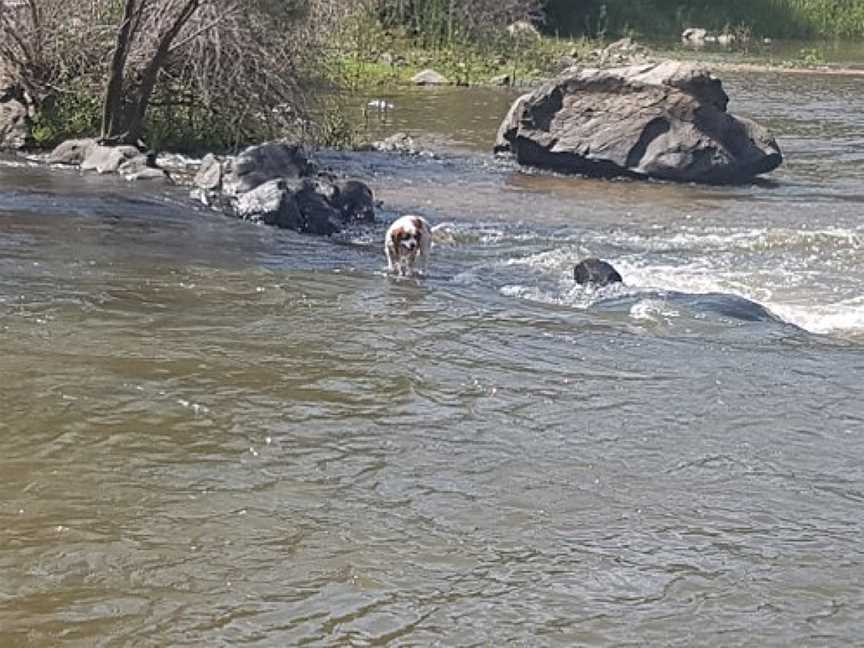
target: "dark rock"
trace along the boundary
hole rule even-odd
[[[224,171],[223,183],[225,192],[235,195],[249,191],[270,180],[281,178],[297,178],[310,175],[313,171],[313,166],[301,146],[277,142],[272,142],[248,148],[235,158],[230,169]]]
[[[490,85],[501,86],[509,86],[511,83],[511,76],[508,74],[503,74],[490,78]]]
[[[350,223],[373,223],[375,218],[375,206],[373,192],[366,184],[355,180],[349,180],[340,185],[335,204],[339,210],[343,222]]]
[[[302,231],[304,223],[295,196],[287,187],[284,179],[275,179],[264,183],[253,189],[238,196],[235,203],[235,213],[239,218],[254,222],[260,222],[282,228]]]
[[[24,104],[14,98],[0,103],[0,149],[20,149],[25,147],[30,135],[28,110]]]
[[[293,190],[303,221],[300,231],[315,234],[328,236],[341,231],[340,211],[334,204],[338,190],[331,184],[323,181],[306,178],[299,182],[295,181],[289,185]]]
[[[581,285],[589,285],[597,287],[601,287],[616,283],[622,283],[623,281],[621,276],[613,266],[607,262],[596,258],[588,258],[580,261],[574,268],[574,280]]]
[[[122,164],[140,155],[140,151],[136,147],[130,146],[103,146],[97,144],[87,150],[86,155],[81,163],[80,167],[82,171],[88,171],[95,170],[98,174],[117,173]]]
[[[720,83],[703,68],[688,63],[668,62],[609,69],[588,69],[574,70],[545,84],[530,95],[517,100],[501,127],[496,150],[506,150],[504,141],[520,163],[564,172],[607,177],[617,176],[650,177],[679,181],[714,183],[741,183],[774,169],[782,163],[782,155],[775,140],[764,128],[751,121],[725,112],[728,98]]]
[[[60,144],[52,151],[47,160],[49,164],[80,165],[88,155],[91,149],[98,145],[95,139],[88,138],[86,139],[74,139],[65,141]]]

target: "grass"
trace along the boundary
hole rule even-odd
[[[413,38],[398,30],[386,30],[374,21],[365,21],[362,17],[348,27],[340,40],[342,47],[334,51],[334,63],[331,67],[336,81],[353,89],[410,84],[412,77],[422,70],[431,68],[444,75],[452,83],[460,85],[476,85],[489,84],[494,77],[508,75],[511,84],[529,82],[547,77],[559,68],[562,57],[567,56],[583,60],[598,46],[596,42],[585,38],[565,39],[525,35],[513,38],[507,32],[478,42],[454,41],[444,45],[423,47],[421,39]]]

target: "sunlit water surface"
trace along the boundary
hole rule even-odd
[[[0,172],[0,646],[388,645],[851,646],[864,633],[864,401],[864,119],[860,79],[766,74],[728,79],[733,110],[765,122],[778,136],[788,162],[764,184],[731,188],[591,180],[524,173],[487,153],[511,94],[490,90],[445,90],[387,96],[397,107],[376,130],[419,133],[440,157],[413,159],[380,154],[322,155],[323,164],[367,180],[384,202],[378,227],[324,240],[237,222],[195,207],[180,189],[151,189],[7,162]],[[430,277],[417,281],[386,278],[380,240],[388,220],[412,210],[441,225]],[[610,259],[624,274],[626,287],[594,293],[572,285],[572,264],[587,254]]]

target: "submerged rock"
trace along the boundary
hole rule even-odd
[[[574,280],[581,285],[589,285],[597,287],[601,287],[616,283],[622,283],[623,279],[616,269],[612,265],[607,262],[597,258],[586,258],[577,263],[574,268]]]
[[[434,70],[430,69],[426,69],[418,73],[411,79],[412,83],[423,86],[430,85],[450,85],[450,81],[446,77]]]
[[[668,61],[663,63],[629,66],[620,68],[573,70],[545,84],[529,95],[516,100],[501,126],[496,150],[510,150],[522,164],[564,172],[606,177],[621,176],[648,177],[679,181],[714,183],[741,183],[773,170],[782,163],[782,155],[776,142],[766,129],[752,121],[726,112],[728,98],[720,82],[702,67],[687,63]]]

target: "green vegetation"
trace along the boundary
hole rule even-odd
[[[558,68],[562,57],[584,58],[598,45],[586,38],[562,39],[543,37],[531,33],[512,36],[501,26],[497,33],[487,33],[482,38],[472,39],[457,37],[431,43],[423,37],[410,34],[409,30],[399,25],[386,27],[372,15],[362,14],[347,21],[339,40],[341,47],[336,53],[335,80],[353,89],[378,86],[407,84],[416,73],[426,68],[433,68],[456,84],[469,85],[488,83],[492,78],[505,75],[514,83],[534,80],[546,76]]]
[[[684,26],[698,26],[742,36],[799,37],[864,37],[864,0],[383,0],[91,0],[85,4],[63,0],[27,0],[32,11],[13,10],[0,3],[0,65],[13,75],[15,92],[27,96],[38,112],[31,131],[35,144],[48,147],[70,137],[102,135],[109,141],[144,141],[149,147],[191,151],[229,149],[277,136],[292,136],[327,145],[353,145],[359,133],[340,104],[340,90],[406,84],[419,71],[430,67],[461,86],[490,83],[497,77],[517,85],[551,75],[566,62],[585,61],[603,40],[624,35],[677,38]],[[818,65],[825,61],[822,50],[804,48],[795,64]],[[137,19],[124,20],[124,11]],[[545,31],[542,37],[531,24]]]
[[[599,0],[549,0],[546,7],[548,31],[555,33],[597,36],[633,33],[644,36],[663,37],[676,37],[684,27],[697,26],[719,31],[730,26],[746,26],[756,35],[776,38],[855,37],[864,36],[864,2],[859,0]]]

